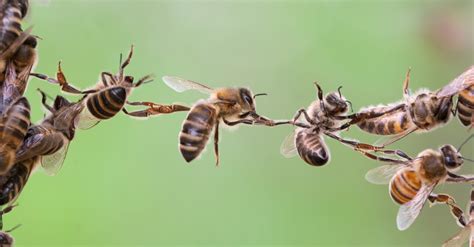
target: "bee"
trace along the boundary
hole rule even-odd
[[[399,230],[405,230],[413,223],[421,211],[425,202],[428,200],[434,203],[443,203],[450,206],[452,214],[457,218],[461,225],[465,224],[465,220],[459,210],[459,208],[454,206],[454,199],[446,195],[437,195],[432,192],[437,185],[447,182],[454,183],[458,183],[465,182],[470,183],[474,182],[474,177],[466,177],[453,173],[460,168],[464,161],[469,159],[461,156],[460,151],[462,148],[474,135],[472,135],[457,149],[451,145],[444,145],[437,150],[427,149],[419,153],[416,158],[412,158],[400,150],[388,150],[380,151],[386,154],[395,154],[403,159],[394,159],[377,155],[359,150],[368,157],[375,160],[391,163],[371,170],[366,174],[366,179],[370,182],[376,184],[384,184],[389,183],[389,190],[392,200],[397,204],[401,205],[397,216],[397,226]]]
[[[31,47],[33,50],[33,58],[35,55],[34,49],[36,46],[36,38],[30,35],[31,31],[31,27],[24,31],[21,28],[21,21],[27,14],[29,4],[27,0],[0,0],[0,77],[0,81],[5,80],[5,70],[10,60],[18,66],[17,70],[22,77],[28,78],[29,71],[34,63],[34,57],[32,63],[31,60],[32,52]],[[25,62],[29,63],[26,66]]]
[[[169,87],[178,92],[183,92],[189,90],[195,90],[211,96],[206,100],[199,100],[192,106],[186,118],[183,123],[181,131],[179,135],[179,149],[186,162],[190,162],[199,157],[206,145],[213,128],[214,130],[214,148],[216,160],[216,167],[219,163],[219,151],[218,147],[219,135],[219,126],[221,121],[228,126],[233,126],[239,124],[263,124],[269,126],[273,126],[275,122],[261,116],[256,113],[255,97],[266,94],[253,94],[250,89],[239,87],[229,87],[214,89],[200,83],[172,76],[164,76],[163,80]]]
[[[463,125],[467,127],[468,126],[470,126],[470,128],[474,128],[474,85],[471,85],[465,89],[460,92],[458,97],[458,101],[456,106],[456,110],[458,114],[458,118]]]
[[[469,247],[474,247],[474,185],[472,185],[471,193],[470,194],[469,215],[470,221],[462,227],[461,231],[454,236],[448,240],[443,244],[443,247],[460,247],[469,240]]]
[[[28,101],[25,97],[20,97],[6,108],[6,110],[0,115],[0,175],[6,174],[15,161],[15,154],[21,145],[25,137],[30,125],[30,105]]]
[[[145,117],[156,114],[163,113],[171,113],[175,111],[184,111],[190,109],[180,105],[160,105],[149,102],[128,102],[127,99],[133,89],[151,81],[152,75],[145,76],[135,83],[133,76],[124,75],[124,70],[130,62],[133,54],[133,45],[127,58],[120,66],[118,74],[114,75],[108,72],[101,72],[101,79],[94,89],[83,91],[77,89],[68,83],[66,78],[61,68],[61,63],[59,63],[56,79],[47,76],[42,74],[32,73],[30,74],[36,77],[61,86],[62,91],[74,94],[84,94],[82,101],[85,106],[84,110],[80,115],[77,124],[80,129],[87,129],[93,127],[101,121],[109,119],[115,116],[118,112],[122,111],[129,115],[137,117]],[[150,107],[146,111],[129,112],[123,108],[125,104],[136,105],[142,105]]]
[[[315,82],[318,92],[318,99],[312,102],[308,108],[298,110],[291,123],[296,124],[302,114],[304,117],[303,122],[299,122],[299,127],[286,138],[282,144],[280,150],[283,156],[290,158],[297,154],[308,164],[314,166],[322,166],[329,162],[330,156],[330,152],[324,141],[324,135],[325,135],[338,141],[356,148],[366,149],[371,147],[371,145],[344,139],[338,136],[339,132],[350,127],[346,120],[352,117],[362,118],[364,116],[347,115],[349,108],[352,108],[352,104],[341,93],[341,87],[338,88],[337,92],[332,92],[323,97],[323,92],[319,84]]]
[[[70,142],[74,139],[77,119],[85,106],[80,102],[70,102],[62,96],[57,96],[52,107],[46,103],[47,95],[39,89],[42,96],[42,104],[50,113],[42,122],[29,128],[22,145],[16,153],[16,162],[22,162],[40,156],[40,162],[45,171],[49,175],[55,175],[62,166],[67,153]]]
[[[356,124],[361,130],[378,135],[394,135],[393,139],[381,146],[383,147],[397,141],[411,133],[415,132],[430,131],[447,123],[453,114],[452,105],[453,107],[453,97],[460,92],[466,95],[463,92],[474,85],[474,65],[466,71],[448,84],[435,92],[425,90],[421,90],[411,96],[408,89],[410,77],[410,70],[408,70],[404,83],[403,90],[405,99],[400,103],[370,107],[362,109],[360,113],[372,113],[380,116],[362,119],[353,118],[350,124]],[[467,114],[464,100],[460,100],[460,118],[464,119]]]
[[[18,225],[11,229],[6,231],[3,231],[3,215],[11,211],[15,207],[18,205],[10,205],[4,209],[0,211],[0,247],[9,247],[13,246],[14,242],[14,238],[9,234],[20,226],[21,225]]]

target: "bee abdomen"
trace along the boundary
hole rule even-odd
[[[360,129],[369,133],[380,135],[392,135],[399,134],[407,130],[413,126],[413,124],[410,120],[406,112],[396,112],[392,114],[388,114],[377,118],[369,119],[365,120],[357,124]]]
[[[470,126],[474,123],[471,122],[474,114],[474,86],[470,86],[470,87],[460,92],[458,99],[457,107],[458,113],[458,117],[461,122],[464,126]]]
[[[123,107],[127,97],[126,89],[122,87],[112,87],[107,89],[106,89],[93,94],[87,100],[87,107],[91,114],[98,119],[105,120],[111,118],[117,114]]]
[[[397,203],[402,205],[412,200],[417,194],[421,187],[421,181],[414,170],[407,169],[400,172],[391,179],[390,186],[390,194],[392,199]]]
[[[22,31],[21,28],[21,20],[26,14],[28,5],[25,0],[7,0],[4,7],[2,5],[2,11],[0,14],[0,51],[6,50],[11,43],[17,38],[18,38]]]
[[[304,130],[297,133],[296,138],[296,145],[299,156],[307,163],[314,166],[320,166],[325,165],[329,161],[330,155],[328,150],[321,135],[318,133],[313,132],[309,133],[305,130]]]
[[[31,159],[24,162],[21,162],[14,165],[7,175],[6,182],[0,186],[0,205],[4,205],[9,203],[13,201],[20,194],[26,183],[31,173],[35,160]]]
[[[26,98],[22,97],[12,104],[12,105],[7,111],[4,118],[0,122],[0,148],[1,146],[0,155],[0,174],[6,173],[10,168],[14,161],[16,151],[20,146],[27,132],[28,128],[30,124],[30,106]]]
[[[209,104],[201,104],[194,105],[188,114],[186,119],[183,124],[182,129],[180,133],[179,139],[180,143],[179,148],[185,160],[189,162],[193,160],[198,157],[203,150],[209,138],[209,136],[216,122],[217,112],[216,108]]]

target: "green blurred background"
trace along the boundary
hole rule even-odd
[[[185,114],[179,113],[141,121],[120,115],[87,131],[80,131],[71,145],[64,167],[56,177],[48,177],[41,170],[32,176],[19,200],[20,207],[5,217],[6,229],[20,223],[22,227],[13,232],[19,246],[116,246],[197,245],[232,246],[236,245],[341,246],[438,246],[458,229],[445,206],[426,208],[412,227],[403,233],[396,229],[395,219],[398,208],[389,198],[387,186],[372,185],[364,180],[365,173],[378,164],[331,140],[327,140],[332,156],[331,164],[320,168],[310,167],[297,158],[286,159],[279,154],[280,144],[292,129],[288,126],[275,128],[247,127],[221,132],[221,166],[216,169],[211,145],[201,158],[189,165],[184,162],[177,148],[177,136]],[[272,119],[290,118],[298,108],[307,106],[316,96],[312,82],[318,80],[328,92],[343,84],[343,92],[356,109],[366,105],[392,102],[400,99],[402,82],[407,68],[412,67],[412,89],[423,87],[434,89],[441,87],[473,64],[473,1],[463,1],[379,1],[97,1],[33,0],[31,14],[25,25],[34,25],[34,32],[42,38],[39,47],[40,58],[36,71],[54,76],[57,62],[61,60],[68,79],[82,89],[95,84],[101,71],[117,71],[120,53],[127,53],[131,44],[135,44],[135,57],[126,72],[137,78],[149,73],[156,74],[156,82],[133,91],[132,100],[148,100],[160,103],[182,102],[190,104],[204,96],[193,92],[178,94],[162,83],[160,78],[165,75],[175,75],[203,82],[215,87],[241,85],[251,87],[254,92],[267,92],[270,96],[258,98],[258,111]],[[460,144],[468,134],[456,119],[446,127],[427,134],[413,135],[394,145],[413,155],[426,148],[435,148],[444,143]],[[59,93],[58,87],[33,79],[26,94],[33,105],[33,121],[39,121],[44,114],[36,88],[40,87],[53,95]],[[464,209],[468,198],[469,186],[443,185],[438,190],[453,193]],[[343,136],[371,142],[377,139],[353,128]],[[474,143],[464,149],[464,156],[474,157]],[[467,164],[463,172],[473,172],[472,164]]]

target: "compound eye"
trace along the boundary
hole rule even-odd
[[[243,98],[245,102],[251,105],[252,103],[252,99],[249,95],[245,94],[244,94]]]

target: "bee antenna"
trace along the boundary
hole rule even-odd
[[[13,231],[22,226],[23,225],[19,224],[14,227],[6,231],[5,232],[9,233]]]
[[[344,86],[339,86],[337,90],[341,99],[342,99],[342,95],[341,90],[343,87]]]
[[[470,138],[471,140],[474,136],[474,134],[472,134],[459,146],[458,150],[458,154],[460,152],[464,145],[470,141]]]
[[[120,53],[119,60],[119,68],[120,70],[122,63],[123,55],[124,54]]]
[[[348,100],[344,101],[348,104],[349,104],[351,111],[352,113],[353,111],[353,109],[351,101]]]
[[[462,159],[467,161],[474,162],[474,160],[469,158],[461,157]]]
[[[253,97],[255,100],[255,97],[260,96],[266,96],[269,94],[265,93],[257,93],[259,94],[255,94]]]

